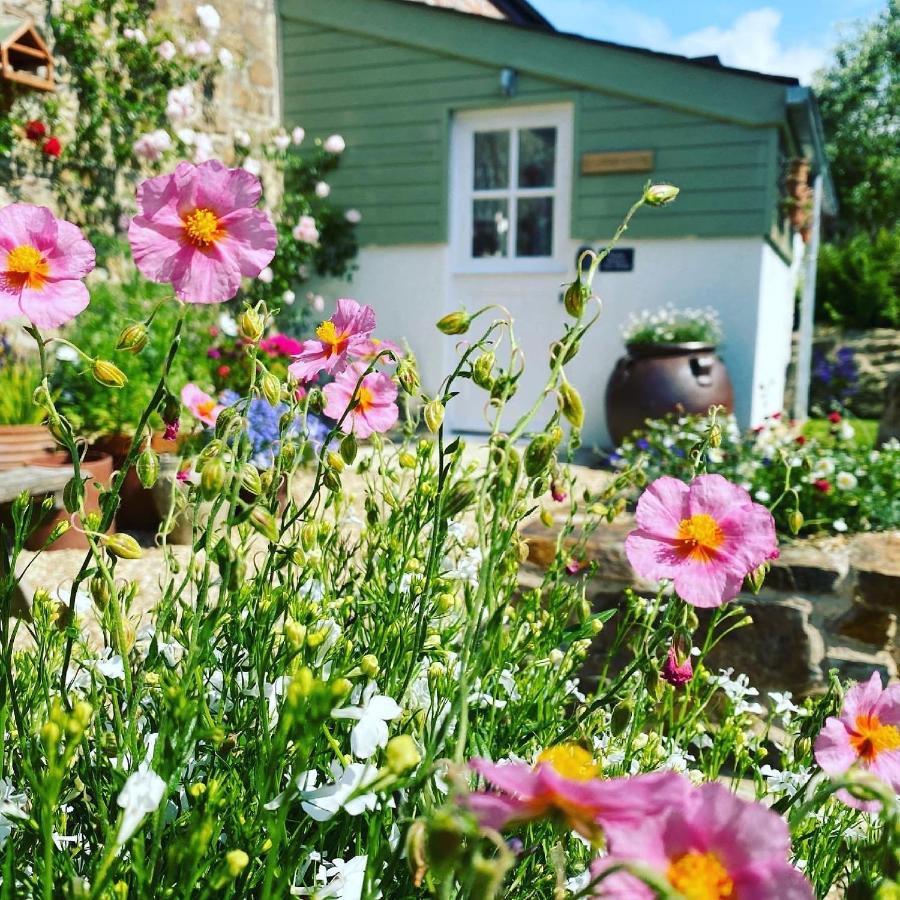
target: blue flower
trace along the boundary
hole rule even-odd
[[[636,446],[641,450],[646,450],[650,449],[650,442],[646,438],[640,437],[635,442]]]

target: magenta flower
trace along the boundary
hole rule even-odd
[[[353,433],[361,439],[367,438],[374,432],[384,433],[396,424],[399,413],[396,401],[398,390],[396,385],[385,373],[371,372],[363,378],[357,392],[356,387],[364,368],[358,363],[345,370],[324,387],[326,402],[324,414],[336,420],[341,419],[355,394],[358,402],[344,421],[342,428],[345,433]]]
[[[219,415],[224,407],[208,394],[192,383],[187,383],[181,391],[181,399],[186,408],[201,422],[211,427],[215,425]]]
[[[343,372],[349,363],[349,356],[361,356],[368,346],[370,336],[375,327],[375,313],[370,306],[362,305],[351,299],[338,299],[336,311],[332,318],[320,324],[316,330],[317,339],[303,342],[302,348],[288,369],[289,374],[300,383],[310,381],[323,371],[333,375]]]
[[[673,581],[676,592],[687,602],[697,607],[716,607],[735,597],[741,589],[745,576],[777,553],[774,520],[766,508],[753,502],[747,492],[719,475],[700,475],[688,485],[673,477],[662,477],[653,482],[639,498],[636,513],[637,528],[627,536],[625,548],[629,562],[640,577],[650,580],[668,579]]]
[[[673,773],[661,772],[627,778],[602,779],[589,751],[574,743],[565,743],[547,749],[540,754],[533,768],[523,763],[494,764],[484,759],[474,758],[469,765],[497,790],[472,792],[463,801],[484,826],[496,829],[554,815],[589,840],[596,840],[604,829],[637,827],[645,817],[656,815],[673,803],[680,802],[686,794],[688,782]]]
[[[89,293],[82,280],[95,266],[95,252],[78,227],[67,221],[57,218],[45,207],[16,203],[0,209],[0,321],[23,315],[39,328],[56,328],[77,316],[89,303]]]
[[[135,263],[143,275],[152,281],[171,284],[178,298],[188,303],[217,303],[233,298],[240,288],[242,277],[256,277],[273,259],[277,242],[276,230],[265,212],[254,208],[261,197],[261,185],[258,178],[243,169],[229,169],[215,159],[197,165],[181,162],[173,173],[145,180],[138,188],[137,197],[140,213],[131,220],[128,235]]]
[[[789,863],[791,845],[788,827],[782,818],[759,803],[742,800],[718,783],[708,783],[690,791],[682,801],[673,805],[661,815],[646,819],[639,829],[615,829],[608,834],[610,855],[595,861],[591,869],[594,878],[615,864],[630,862],[649,868],[683,896],[700,900],[814,900],[813,890],[805,877]],[[597,883],[595,896],[622,900],[651,900],[657,893],[629,873],[617,872]]]
[[[668,651],[666,660],[663,665],[661,671],[661,677],[667,682],[675,687],[679,687],[691,681],[694,675],[690,655],[686,656],[683,662],[679,663],[677,652],[674,646],[671,646]]]
[[[857,766],[878,776],[896,792],[900,794],[900,684],[892,684],[883,690],[880,674],[875,671],[867,682],[854,685],[846,694],[840,717],[829,717],[815,742],[814,753],[819,766],[829,775],[838,776]],[[879,801],[867,801],[856,799],[844,790],[837,795],[849,805],[869,811],[877,811],[880,806]]]

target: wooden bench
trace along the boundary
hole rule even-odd
[[[61,503],[61,496],[63,489],[75,472],[71,466],[57,468],[33,466],[26,466],[0,472],[0,508],[11,504],[23,491],[27,491],[30,496],[37,497],[52,495],[57,498],[57,503]],[[18,584],[14,588],[11,609],[11,614],[30,621],[30,604]],[[0,552],[0,576],[4,576],[7,563],[4,553]]]

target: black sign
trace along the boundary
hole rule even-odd
[[[634,248],[613,248],[600,263],[599,268],[600,272],[632,272],[634,267]],[[576,257],[576,266],[584,251],[594,249],[588,246],[579,247]],[[588,256],[582,266],[582,274],[590,268],[590,260]],[[602,247],[596,252],[602,252]]]
[[[629,272],[633,271],[634,265],[634,248],[613,248],[605,258],[601,262],[599,268],[600,272]]]

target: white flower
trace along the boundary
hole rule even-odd
[[[111,650],[108,647],[104,652],[105,655],[99,659],[86,662],[86,666],[91,668],[108,679],[112,679],[123,680],[125,676],[123,658],[120,654],[111,655]]]
[[[302,127],[298,126],[292,130],[291,135],[291,140],[294,145],[300,145],[304,139],[305,135],[305,131]]]
[[[329,196],[331,189],[329,185],[323,181],[319,181],[315,186],[315,192],[317,197],[323,199]]]
[[[126,842],[136,831],[144,816],[157,810],[165,793],[167,783],[149,768],[142,768],[129,776],[117,798],[117,803],[124,811],[116,842],[120,845]]]
[[[720,449],[711,447],[707,451],[708,460],[715,465],[721,464],[724,460],[724,454]]]
[[[80,357],[79,353],[72,347],[64,344],[60,344],[55,352],[56,359],[64,362],[75,363],[79,361]]]
[[[843,471],[838,473],[835,479],[835,483],[838,488],[842,490],[852,490],[858,486],[858,478],[852,473]]]
[[[133,40],[144,47],[148,42],[146,35],[141,29],[135,29],[127,28],[123,30],[123,35],[128,39]]]
[[[771,500],[771,496],[769,492],[762,488],[755,492],[754,498],[761,503],[766,503]]]
[[[283,132],[280,132],[273,137],[273,142],[277,150],[282,151],[286,150],[291,142],[290,136]]]
[[[834,473],[836,467],[834,461],[828,457],[821,457],[815,464],[813,471],[812,478],[815,479],[826,477]]]
[[[188,42],[184,47],[184,51],[186,56],[191,59],[199,59],[204,58],[210,55],[212,51],[210,44],[204,39]]]
[[[843,518],[838,518],[833,521],[832,526],[834,530],[840,533],[844,533],[848,530],[848,526],[846,522]]]
[[[292,232],[293,236],[296,240],[312,244],[318,243],[319,233],[314,218],[308,215],[302,215]]]
[[[12,830],[16,825],[15,820],[28,819],[27,804],[27,796],[23,793],[17,793],[11,782],[0,777],[0,847],[2,847]]]
[[[167,97],[166,115],[172,123],[177,123],[192,118],[196,112],[194,93],[191,84],[169,90]]]
[[[209,32],[214,33],[219,30],[221,23],[221,18],[215,7],[210,4],[205,4],[200,6],[196,10],[197,16],[202,26]]]
[[[845,441],[848,441],[853,439],[855,435],[855,429],[848,421],[842,421],[838,429],[838,434],[839,438]]]
[[[360,900],[364,885],[367,866],[367,855],[361,855],[352,858],[346,862],[342,859],[336,859],[325,869],[324,874],[328,881],[325,886],[315,892],[316,900],[325,900],[325,898],[336,898],[336,900]]]
[[[165,40],[158,45],[157,50],[158,53],[161,58],[167,61],[171,61],[177,54],[177,49],[174,43],[169,40]]]
[[[134,143],[133,148],[136,155],[141,158],[151,162],[159,160],[164,152],[172,149],[172,140],[170,134],[164,129],[158,129],[152,132],[143,135]]]
[[[180,141],[189,146],[193,145],[196,138],[196,132],[191,127],[184,127],[176,130],[176,135]]]
[[[381,747],[387,746],[388,738],[388,729],[387,722],[401,715],[403,710],[393,699],[385,695],[377,694],[377,684],[373,681],[368,684],[363,691],[359,700],[360,705],[344,707],[332,710],[332,717],[340,719],[351,719],[357,721],[351,732],[350,740],[352,753],[360,759],[368,759]]]
[[[232,68],[234,63],[234,55],[228,48],[223,47],[219,49],[217,56],[219,63],[226,71]]]
[[[774,706],[772,711],[774,715],[782,717],[787,723],[793,715],[803,714],[803,710],[792,702],[792,692],[786,691],[784,692],[768,692],[768,696],[773,701]]]
[[[194,140],[194,152],[193,161],[198,164],[212,159],[215,155],[212,139],[209,135],[202,133],[196,133]]]
[[[273,271],[270,266],[266,266],[265,268],[261,270],[258,276],[257,276],[259,280],[265,284],[269,284],[273,281],[274,275]]]
[[[352,224],[357,224],[362,220],[362,216],[359,210],[354,208],[350,208],[345,213],[345,220]]]
[[[252,157],[248,156],[243,162],[242,167],[244,170],[255,176],[259,176],[262,170],[262,165],[260,161]]]
[[[289,289],[282,294],[282,302],[286,305],[290,306],[294,304],[296,297],[295,292]]]
[[[310,304],[315,311],[320,312],[324,311],[325,305],[324,297],[322,295],[309,293],[307,298]]]
[[[326,152],[334,154],[341,154],[345,149],[346,145],[344,140],[340,134],[332,134],[323,142],[323,148]]]
[[[224,312],[220,314],[218,321],[218,328],[228,337],[236,337],[238,332],[236,320],[227,313]]]
[[[233,135],[233,141],[236,146],[243,148],[249,147],[251,143],[251,136],[246,130],[236,130]]]
[[[312,770],[301,773],[294,781],[303,810],[313,819],[320,822],[330,820],[342,809],[353,817],[375,808],[377,797],[374,793],[363,793],[377,777],[377,769],[369,764],[353,763],[344,768],[335,761],[330,767],[335,782],[317,788],[318,774]],[[284,792],[265,805],[266,810],[273,810],[282,806],[290,792]]]
[[[767,764],[759,767],[759,772],[766,780],[768,791],[772,793],[794,793],[801,788],[809,776],[809,770],[804,768],[798,772],[780,771]]]

